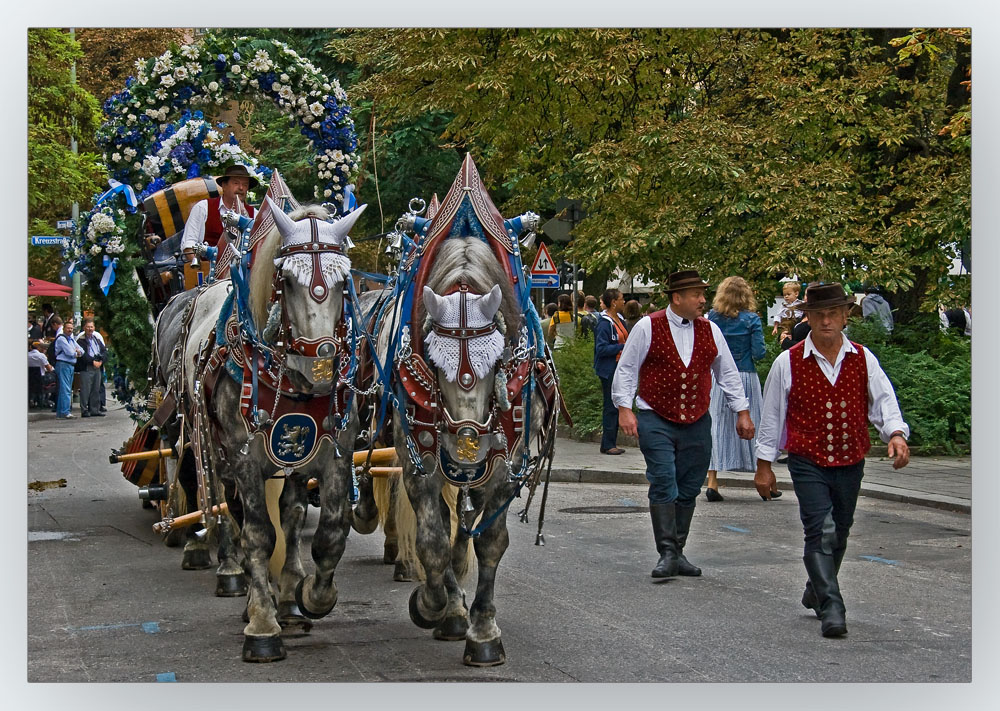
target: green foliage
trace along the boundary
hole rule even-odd
[[[712,279],[741,273],[757,288],[791,271],[808,280],[862,279],[886,286],[903,322],[947,297],[947,273],[958,243],[970,233],[971,156],[968,108],[969,31],[931,30],[920,52],[907,40],[903,54],[890,42],[904,31],[863,28],[779,30],[735,29],[377,29],[351,31],[333,44],[342,60],[357,62],[360,74],[352,95],[380,106],[382,124],[402,125],[430,112],[449,118],[441,137],[457,148],[472,151],[489,185],[502,185],[507,197],[496,202],[504,214],[530,207],[550,215],[557,196],[582,198],[590,216],[576,228],[575,254],[589,271],[618,267],[659,282],[679,266],[695,266]]]
[[[570,340],[565,346],[553,352],[561,391],[566,405],[574,424],[574,431],[577,436],[586,437],[602,429],[603,396],[600,381],[593,369],[594,341],[589,335]]]
[[[97,154],[83,150],[76,154],[71,151],[71,142],[74,138],[84,144],[86,136],[91,135],[100,121],[96,99],[71,81],[72,62],[80,57],[80,48],[67,32],[57,29],[30,29],[28,33],[28,190],[29,234],[54,234],[55,220],[70,218],[73,202],[85,203],[99,189],[103,179],[103,171]],[[28,247],[28,271],[32,276],[51,281],[58,281],[59,259],[53,259],[54,247]]]

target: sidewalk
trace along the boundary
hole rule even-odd
[[[867,458],[861,495],[953,511],[971,513],[971,457],[913,457],[903,470],[894,470],[888,458],[871,455]],[[638,447],[624,446],[625,453],[617,456],[601,455],[598,443],[581,442],[560,435],[557,441],[551,476],[553,482],[646,484],[644,460]],[[100,424],[121,427],[122,418],[116,416],[94,420],[79,420],[79,407],[74,404],[75,420],[57,421],[55,415],[46,409],[31,410],[28,414],[29,423],[58,423],[70,428],[70,423],[88,422],[90,428]],[[753,487],[753,473],[719,472],[718,479],[723,487]],[[780,489],[791,492],[792,486],[786,465],[775,463],[773,467]],[[109,398],[109,415],[123,409],[113,398]],[[123,439],[132,434],[130,425],[121,431]]]
[[[913,457],[905,468],[895,471],[889,458],[869,455],[866,463],[861,495],[971,514],[971,457]],[[551,473],[552,481],[590,483],[613,483],[646,484],[645,465],[641,452],[636,447],[625,447],[625,454],[614,456],[600,454],[598,443],[581,442],[564,437],[558,437]],[[753,474],[741,472],[718,472],[718,480],[723,487],[753,487]],[[773,468],[780,489],[791,492],[792,486],[786,465],[774,463]]]

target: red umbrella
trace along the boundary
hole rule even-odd
[[[39,279],[28,277],[28,296],[45,296],[68,297],[72,296],[72,288],[67,286]]]

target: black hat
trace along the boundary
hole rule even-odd
[[[710,287],[708,283],[703,281],[696,270],[684,270],[671,273],[668,278],[668,285],[666,291],[668,294],[673,292],[691,288],[705,288]]]
[[[843,287],[840,283],[810,285],[805,292],[805,301],[796,308],[802,311],[814,311],[843,306],[851,306],[855,304],[854,299],[847,295]]]
[[[259,185],[258,179],[251,175],[246,166],[242,164],[235,164],[227,167],[222,175],[215,178],[217,183],[223,183],[231,177],[244,177],[249,179],[249,189],[253,189]]]

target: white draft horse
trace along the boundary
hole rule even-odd
[[[345,322],[344,285],[351,269],[344,244],[363,207],[333,222],[324,208],[310,205],[287,216],[268,198],[267,203],[275,225],[257,249],[249,280],[235,266],[232,279],[177,296],[167,306],[156,323],[157,380],[175,395],[199,464],[209,491],[216,475],[223,482],[241,525],[241,555],[225,550],[225,536],[220,535],[220,588],[233,591],[232,580],[246,572],[249,591],[242,657],[247,662],[269,662],[286,658],[281,635],[283,624],[309,629],[309,620],[329,614],[338,600],[333,574],[342,556],[351,522],[352,455],[358,424],[344,380],[352,350]],[[299,544],[307,506],[307,481],[318,479],[321,511],[311,550],[316,572],[307,577],[299,559]],[[272,558],[278,536],[269,514],[277,499],[286,556]],[[222,499],[216,485],[215,501],[199,501],[203,510]]]

